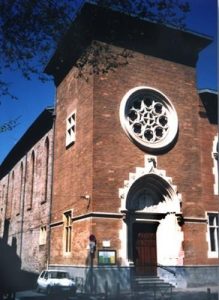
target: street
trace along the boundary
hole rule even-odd
[[[25,290],[27,291],[17,292],[16,295],[15,300],[63,300],[67,299],[72,300],[98,300],[103,299],[106,297],[94,296],[83,293],[77,293],[75,296],[69,297],[68,298],[63,296],[64,295],[53,295],[49,296],[45,294],[36,292],[35,290]]]
[[[134,294],[130,293],[127,293],[119,295],[110,295],[106,296],[105,294],[91,295],[86,294],[78,292],[74,297],[68,297],[69,300],[125,300],[161,300],[165,299],[180,300],[218,300],[218,287],[211,287],[210,291],[205,289],[200,288],[182,289],[174,290],[172,295],[165,297],[157,294],[155,295],[150,293],[144,292],[138,292]],[[67,300],[67,298],[61,295],[56,295],[48,296],[42,293],[38,293],[34,290],[25,290],[27,291],[17,292],[16,295],[15,300]]]

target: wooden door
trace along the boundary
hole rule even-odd
[[[156,243],[156,228],[157,227],[152,224],[145,224],[137,223],[133,225],[134,233],[134,247],[133,252],[134,260],[136,268],[136,273],[139,275],[156,275],[157,258]]]

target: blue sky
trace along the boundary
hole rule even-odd
[[[11,89],[18,98],[16,101],[8,98],[1,98],[0,113],[0,123],[3,123],[8,120],[14,119],[20,115],[19,123],[17,127],[11,131],[0,133],[0,164],[8,153],[18,141],[28,128],[43,110],[45,107],[54,105],[55,97],[55,87],[53,82],[41,83],[38,79],[33,79],[30,81],[24,80],[19,72],[13,72],[7,71],[3,74],[5,79],[11,82]],[[199,58],[197,65],[197,88],[200,89],[207,88],[216,90],[217,88],[217,35],[217,0],[189,0],[191,11],[187,18],[187,28],[192,31],[210,36],[214,39],[213,43],[201,52]]]

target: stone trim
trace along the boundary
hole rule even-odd
[[[211,245],[210,230],[210,226],[208,217],[210,213],[211,214],[218,215],[219,213],[218,211],[206,211],[207,226],[206,231],[206,240],[208,244],[208,258],[212,259],[219,258],[219,248],[218,241],[218,237],[219,236],[215,237],[215,242],[216,250],[214,251],[211,250]]]
[[[119,219],[123,218],[124,215],[121,213],[116,213],[100,212],[92,212],[90,213],[81,215],[73,217],[72,220],[73,222],[84,219],[91,218],[108,218]]]
[[[218,148],[217,150],[218,144],[218,136],[215,136],[213,141],[212,154],[213,162],[213,166],[212,170],[214,178],[214,183],[213,187],[214,191],[214,195],[218,195],[219,194],[218,177]]]
[[[207,219],[206,218],[192,217],[184,217],[183,219],[185,223],[205,223],[205,224],[207,223]]]
[[[126,206],[127,197],[130,190],[133,185],[139,179],[147,175],[153,175],[158,177],[165,182],[168,186],[168,190],[169,196],[175,203],[175,207],[174,212],[180,215],[181,211],[180,205],[181,201],[181,197],[182,198],[180,193],[178,193],[177,186],[173,185],[171,177],[166,176],[166,172],[165,170],[161,170],[157,168],[157,159],[155,156],[149,155],[145,155],[145,166],[143,167],[136,167],[136,172],[134,173],[129,173],[129,178],[128,180],[124,180],[124,187],[119,189],[119,196],[121,200],[121,204],[120,211],[124,211],[127,209]],[[172,211],[166,211],[169,213]],[[164,212],[162,211],[156,211],[159,212]]]
[[[62,226],[63,225],[63,221],[56,221],[58,222],[54,222],[50,224],[51,229],[53,227]]]

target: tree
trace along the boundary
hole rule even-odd
[[[1,29],[0,34],[0,104],[3,97],[8,96],[15,98],[11,93],[9,84],[4,81],[3,74],[5,69],[16,70],[20,70],[22,74],[26,79],[31,79],[32,75],[37,75],[41,81],[47,80],[46,75],[42,72],[44,68],[62,35],[70,25],[80,7],[84,4],[85,0],[46,0],[1,0],[0,5],[0,25]],[[98,0],[94,1],[90,1],[99,5],[113,8],[130,14],[134,14],[142,18],[148,18],[156,22],[167,23],[179,27],[184,27],[186,15],[189,11],[189,3],[183,0]]]

